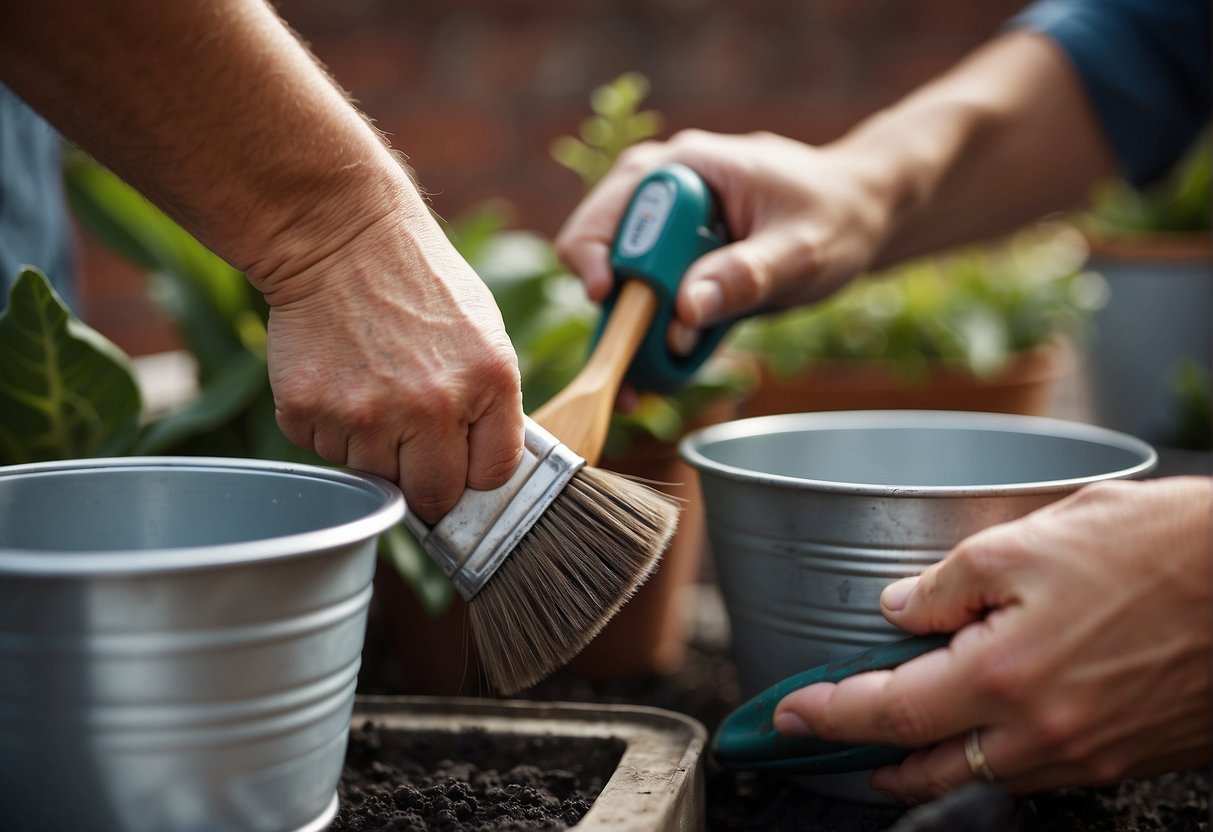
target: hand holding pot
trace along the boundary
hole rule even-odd
[[[1210,758],[1210,651],[1213,647],[1213,602],[1211,598],[1213,481],[1195,477],[1095,484],[1023,518],[974,534],[921,576],[891,584],[882,595],[883,612],[891,622],[914,633],[958,631],[950,646],[890,670],[858,675],[837,684],[815,684],[787,696],[777,708],[776,725],[783,733],[806,734],[829,740],[891,743],[924,749],[873,775],[872,786],[911,803],[931,798],[983,775],[995,778],[1015,793],[1112,782],[1207,763]]]

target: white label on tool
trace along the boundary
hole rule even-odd
[[[638,257],[648,252],[655,244],[667,219],[674,202],[675,190],[673,183],[665,181],[654,181],[645,185],[637,195],[625,221],[619,244],[621,253],[629,257]]]

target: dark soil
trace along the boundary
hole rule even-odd
[[[1111,787],[1060,791],[1012,801],[995,786],[960,790],[934,803],[908,811],[895,807],[858,804],[819,796],[780,776],[727,772],[709,764],[707,772],[707,832],[885,832],[967,831],[978,832],[1210,832],[1211,771],[1203,769],[1181,772],[1146,781],[1130,781]],[[742,701],[734,666],[721,649],[694,644],[683,667],[674,675],[592,685],[561,672],[521,695],[532,700],[631,704],[658,707],[687,714],[701,721],[711,731]],[[359,692],[363,693],[409,693],[390,682],[391,661],[375,637],[373,619]],[[523,758],[532,764],[548,766],[541,754]],[[392,827],[333,826],[337,829],[375,829]],[[479,691],[463,689],[450,694],[475,695]]]
[[[352,731],[339,793],[341,808],[330,832],[427,832],[489,832],[493,830],[561,830],[576,824],[589,809],[614,770],[626,747],[622,741],[525,736],[499,737],[478,730],[459,734],[402,732],[367,722]]]

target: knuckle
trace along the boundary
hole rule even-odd
[[[692,147],[703,144],[707,140],[710,135],[707,131],[697,128],[684,128],[676,132],[670,139],[670,144],[681,149]]]
[[[504,393],[513,394],[521,390],[521,377],[516,355],[508,339],[503,334],[499,342],[494,344],[480,356],[478,364],[472,369],[474,382],[496,395]]]
[[[802,274],[815,272],[819,266],[820,256],[820,250],[815,240],[805,231],[798,231],[788,236],[786,255],[789,260],[789,264]]]
[[[1127,778],[1130,773],[1130,767],[1127,762],[1118,757],[1107,757],[1091,761],[1086,767],[1089,781],[1097,786],[1119,782]]]
[[[906,696],[897,696],[888,703],[876,720],[878,726],[884,734],[890,737],[895,744],[907,747],[918,747],[924,745],[933,739],[931,721],[924,709]]]
[[[384,407],[384,403],[380,397],[369,390],[354,389],[346,392],[342,399],[340,418],[346,429],[354,435],[375,430],[390,409]]]
[[[413,512],[424,519],[437,519],[442,517],[450,511],[455,505],[461,492],[448,490],[437,492],[427,492],[414,495],[411,499],[406,497],[406,503]]]
[[[937,773],[931,773],[927,775],[924,785],[924,790],[928,797],[933,800],[943,796],[954,789],[955,785]]]
[[[661,144],[654,141],[643,141],[625,148],[617,157],[616,168],[627,171],[641,171],[646,169],[654,163],[658,155]]]
[[[1080,761],[1084,753],[1080,743],[1082,722],[1081,714],[1075,709],[1059,703],[1055,703],[1039,711],[1031,721],[1032,732],[1041,748],[1049,752],[1054,758],[1067,763],[1075,763]]]
[[[346,459],[346,443],[338,437],[317,436],[314,442],[314,451],[327,461],[343,465]]]
[[[986,698],[1005,705],[1012,705],[1021,701],[1029,684],[1025,677],[1025,669],[1014,652],[996,644],[991,644],[981,653],[973,670],[972,679],[975,688],[980,695]]]
[[[280,422],[284,420],[293,422],[304,418],[314,411],[314,388],[304,379],[303,374],[292,374],[277,380],[273,387],[273,395],[276,408],[281,413]]]
[[[451,385],[435,382],[421,384],[408,401],[409,417],[428,427],[438,424],[448,424],[458,421],[461,417],[459,402]]]
[[[751,305],[762,299],[769,280],[767,271],[748,250],[737,252],[733,260],[729,282],[731,286],[735,301],[740,304]]]
[[[468,483],[478,487],[482,482],[486,486],[490,487],[504,482],[513,473],[521,458],[522,453],[520,449],[516,451],[503,450],[495,454],[493,458],[483,462],[480,477],[476,483]]]
[[[1015,540],[1002,533],[1000,527],[991,527],[978,532],[961,542],[956,548],[953,554],[970,579],[976,582],[987,582],[998,578],[1018,563],[1021,550]]]

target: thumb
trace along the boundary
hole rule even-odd
[[[954,632],[983,617],[989,605],[986,588],[967,566],[961,549],[957,549],[946,559],[929,567],[919,576],[905,578],[888,585],[881,594],[881,611],[888,621],[901,629],[917,634],[940,632]]]
[[[686,325],[698,328],[774,305],[791,294],[804,295],[816,275],[818,266],[815,247],[806,240],[803,232],[788,228],[772,227],[708,253],[695,261],[685,276],[676,301],[677,317]]]

